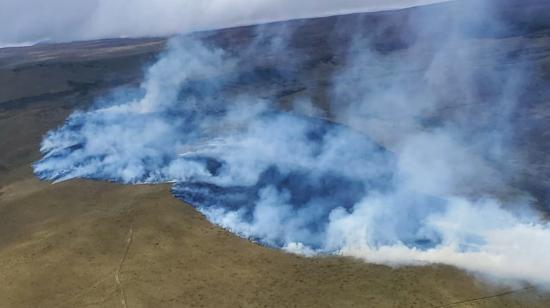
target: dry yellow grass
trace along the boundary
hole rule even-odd
[[[288,307],[439,307],[451,303],[494,295],[506,291],[493,288],[458,270],[442,266],[391,268],[338,257],[305,258],[262,247],[240,238],[210,224],[192,208],[173,198],[166,185],[148,186],[131,186],[80,180],[53,185],[28,178],[5,186],[0,201],[0,281],[0,307]],[[459,307],[547,307],[550,299],[530,290],[464,304]]]

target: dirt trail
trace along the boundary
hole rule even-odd
[[[127,308],[127,305],[126,294],[122,285],[120,276],[124,263],[125,262],[129,251],[133,240],[133,225],[132,223],[129,230],[124,253],[120,261],[117,269],[115,272],[115,280],[120,291],[121,303],[123,307],[123,308]]]
[[[535,287],[529,286],[531,287],[527,287],[520,289],[512,290],[492,295],[476,298],[460,301],[440,306],[436,308],[440,308],[453,307],[467,304],[471,304],[477,302],[494,299],[499,297],[508,296],[510,295],[528,291],[536,291]]]

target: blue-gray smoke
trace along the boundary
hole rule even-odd
[[[130,183],[173,183],[173,194],[196,207],[211,221],[240,235],[268,245],[307,255],[332,253],[358,257],[373,262],[388,264],[411,264],[444,263],[494,277],[524,280],[542,285],[550,283],[550,269],[544,264],[550,255],[550,226],[533,208],[527,195],[519,192],[502,200],[498,194],[508,188],[491,162],[501,158],[501,141],[506,127],[488,136],[471,127],[461,115],[446,123],[426,128],[421,116],[438,109],[438,92],[453,85],[456,101],[466,100],[471,89],[468,62],[477,55],[456,48],[459,40],[446,41],[430,60],[385,55],[360,45],[371,38],[358,38],[350,50],[349,65],[335,74],[331,92],[333,117],[339,123],[299,114],[324,114],[305,99],[295,102],[294,112],[283,112],[275,102],[259,98],[256,92],[227,91],[234,83],[241,60],[219,48],[190,37],[173,39],[166,53],[151,67],[139,89],[115,92],[110,98],[98,101],[90,110],[74,112],[63,126],[46,134],[41,149],[44,157],[34,165],[35,174],[45,180],[62,181],[75,178],[88,178]],[[386,75],[404,64],[428,66],[424,77],[430,84],[429,91],[419,91],[407,74]],[[507,94],[499,108],[513,105]],[[487,76],[504,76],[487,70]],[[279,52],[282,45],[278,43],[271,46]],[[506,79],[511,88],[519,83]],[[446,80],[450,71],[457,78]]]

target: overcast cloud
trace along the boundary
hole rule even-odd
[[[323,16],[354,12],[373,11],[407,7],[443,1],[443,0],[266,0],[95,0],[0,0],[0,46],[26,44],[39,41],[64,41],[119,37],[162,36],[199,30],[298,18]]]

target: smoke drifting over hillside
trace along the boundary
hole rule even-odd
[[[515,124],[511,119],[521,89],[528,80],[529,70],[517,54],[504,71],[491,66],[475,67],[475,60],[487,54],[482,48],[463,44],[462,35],[471,32],[476,21],[492,19],[491,4],[470,2],[468,6],[454,6],[441,17],[453,25],[445,37],[434,37],[432,45],[413,46],[410,53],[387,53],[374,45],[369,29],[353,28],[340,29],[356,33],[347,53],[346,64],[334,74],[330,88],[330,115],[339,123],[303,116],[299,112],[317,115],[324,113],[306,100],[294,101],[294,112],[282,112],[274,101],[257,98],[259,93],[227,93],[239,76],[234,72],[245,63],[258,44],[252,42],[241,58],[195,37],[173,38],[166,53],[149,69],[140,89],[121,89],[101,100],[90,110],[73,113],[62,127],[49,133],[42,143],[43,159],[35,164],[35,172],[40,178],[58,181],[81,177],[132,183],[174,182],[173,194],[198,208],[209,220],[238,234],[265,244],[308,255],[331,253],[357,257],[372,262],[395,265],[440,263],[452,265],[494,278],[526,281],[544,286],[550,284],[550,269],[544,265],[550,253],[550,224],[539,215],[527,193],[511,189],[499,167],[508,157],[509,140]],[[430,117],[456,102],[472,104],[482,89],[491,102],[474,102],[484,107],[490,124],[481,125],[464,112],[451,112],[443,123],[430,123]],[[422,34],[432,30],[433,16],[418,14],[410,18],[411,31]],[[284,53],[286,28],[282,29],[268,46],[273,54]],[[412,79],[408,72],[423,69],[423,80]],[[491,25],[498,29],[500,23],[496,19]]]
[[[47,1],[35,0],[5,0],[0,3],[0,19],[4,27],[0,27],[0,46],[51,40],[56,41],[65,41],[120,37],[164,36],[179,33],[187,33],[199,30],[212,29],[270,21],[286,20],[298,18],[323,16],[351,12],[373,11],[386,9],[407,7],[442,1],[440,0],[342,0],[338,1],[322,0],[291,1],[287,0],[219,0],[212,1],[192,0],[159,0],[155,1],[139,0],[51,0]]]

